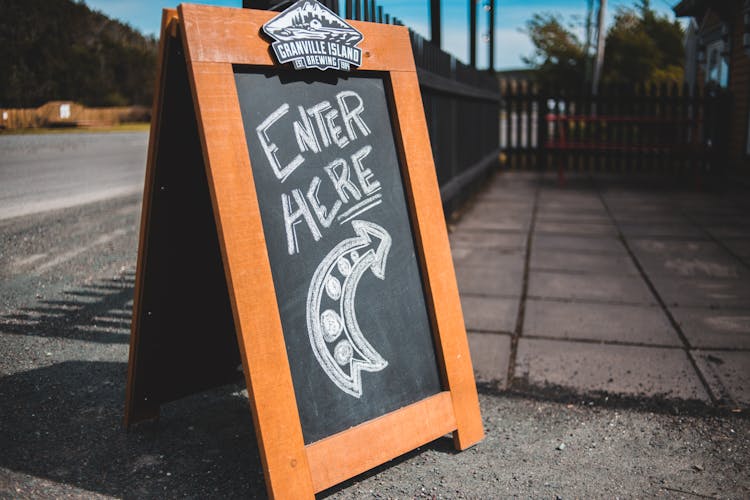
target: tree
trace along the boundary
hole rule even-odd
[[[581,84],[586,67],[586,60],[583,46],[578,37],[558,21],[558,16],[550,13],[536,14],[527,23],[526,31],[529,35],[535,47],[534,54],[522,58],[524,63],[536,69],[540,83],[547,85],[554,85],[570,89],[575,88]]]
[[[614,84],[647,82],[656,84],[667,83],[681,83],[683,78],[684,53],[682,28],[677,21],[671,22],[665,17],[657,15],[650,7],[649,0],[643,0],[637,10],[620,8],[615,15],[615,23],[608,33],[606,41],[607,47],[604,64],[603,82]]]
[[[153,92],[156,63],[157,43],[153,37],[145,37],[132,28],[88,8],[84,3],[67,0],[0,0],[0,107],[36,107],[50,100],[74,100],[90,106],[102,106],[132,104],[150,104]]]
[[[682,28],[677,21],[672,22],[665,16],[660,16],[651,9],[649,0],[643,0],[634,8],[619,8],[615,15],[614,22],[607,33],[602,80],[605,84],[681,83],[683,75],[684,53]],[[526,29],[535,48],[532,55],[523,59],[525,63],[536,69],[539,82],[570,91],[578,91],[587,87],[586,62],[591,57],[586,48],[572,31],[575,26],[566,28],[559,22],[559,16],[546,13],[536,14],[527,22]]]

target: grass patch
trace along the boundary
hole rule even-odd
[[[127,123],[113,126],[101,127],[66,127],[44,128],[11,129],[5,130],[0,128],[0,135],[31,135],[54,134],[88,133],[115,132],[148,131],[150,127],[149,123],[145,122],[143,123]]]

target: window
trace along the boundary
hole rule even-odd
[[[706,75],[706,83],[713,82],[723,88],[727,88],[729,73],[729,61],[727,56],[724,52],[724,44],[722,40],[718,40],[709,43],[706,49],[707,54]]]

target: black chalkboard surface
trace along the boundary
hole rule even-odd
[[[321,73],[236,67],[235,79],[284,335],[305,444],[309,444],[442,391],[432,335],[405,196],[386,92],[387,82],[381,74],[360,72],[355,76],[328,72],[321,82]]]

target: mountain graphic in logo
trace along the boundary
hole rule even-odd
[[[317,68],[321,70],[332,69],[350,70],[351,66],[361,66],[361,50],[355,46],[364,39],[362,34],[333,12],[315,0],[299,0],[263,26],[263,31],[274,40],[272,48],[280,64],[292,62],[295,69]]]

